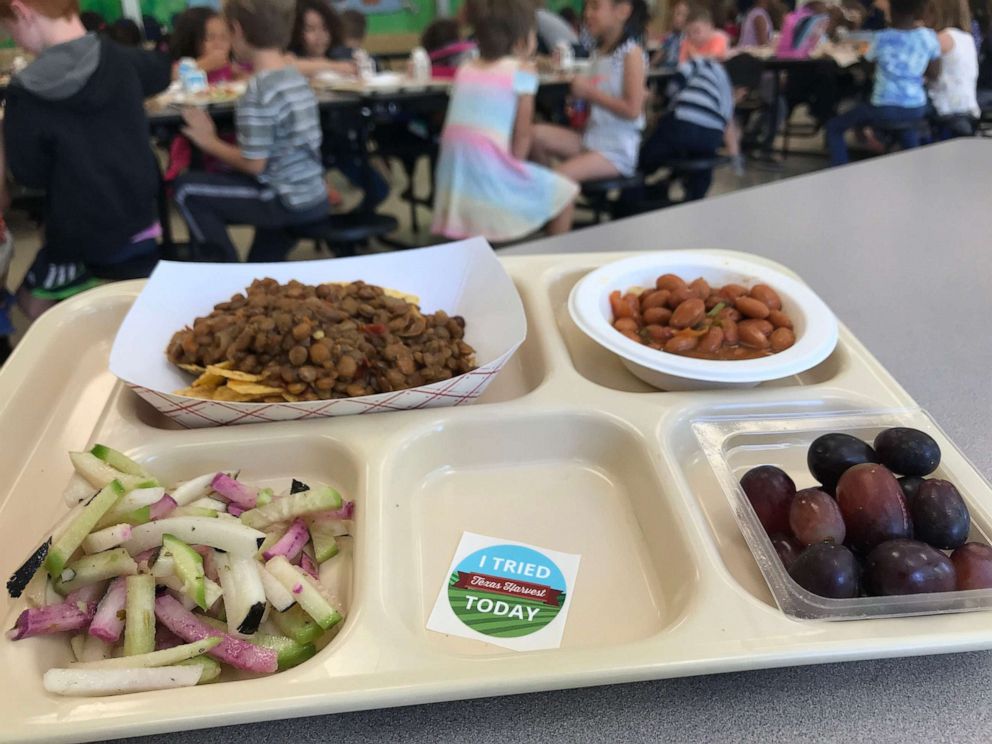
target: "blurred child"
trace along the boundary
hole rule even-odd
[[[981,113],[977,102],[978,56],[974,40],[970,33],[971,15],[967,0],[930,0],[927,15],[927,25],[936,30],[941,50],[941,66],[939,78],[930,81],[928,87],[931,101],[938,116],[958,120],[949,124],[951,130],[946,134],[959,135],[968,135],[972,133],[970,119],[979,117]]]
[[[712,15],[709,10],[703,7],[694,7],[689,12],[686,22],[685,37],[681,45],[679,55],[679,62],[683,63],[691,59],[700,58],[707,58],[721,61],[726,58],[729,47],[729,42],[726,33],[715,28]]]
[[[171,46],[173,60],[173,78],[178,77],[179,59],[194,58],[199,68],[206,73],[208,84],[212,85],[233,81],[245,77],[242,69],[233,61],[230,30],[226,20],[210,7],[187,8],[177,19]],[[169,160],[164,179],[169,185],[191,166],[193,152],[189,140],[178,134],[169,145]],[[210,172],[222,172],[228,170],[219,160],[205,156],[203,164],[204,169]],[[233,142],[233,136],[228,134],[228,140]]]
[[[206,73],[209,84],[225,83],[245,76],[232,59],[231,36],[226,20],[215,11],[206,7],[187,8],[176,20],[171,46],[172,56],[175,61],[173,72],[173,78],[178,77],[178,60],[185,58],[192,58],[196,60],[198,67]]]
[[[931,29],[917,26],[928,0],[890,0],[891,28],[876,33],[865,59],[875,63],[874,83],[870,102],[858,104],[852,109],[830,120],[826,126],[826,140],[833,164],[840,165],[848,162],[848,153],[844,138],[845,132],[850,129],[869,125],[873,122],[901,122],[922,119],[926,113],[927,98],[923,79],[936,80],[941,70],[941,49],[936,33]],[[919,143],[919,133],[914,127],[898,132],[903,148],[913,148]]]
[[[668,88],[669,105],[667,111],[643,146],[640,156],[640,167],[646,173],[652,173],[672,158],[710,158],[715,156],[724,140],[725,132],[733,117],[734,105],[734,93],[728,76],[722,64],[706,58],[697,58],[682,64]],[[712,169],[691,172],[685,179],[686,200],[702,199],[712,183]]]
[[[421,45],[429,55],[432,68],[432,77],[439,79],[453,79],[457,68],[477,51],[476,43],[461,38],[460,24],[455,19],[438,19],[431,23],[424,31],[421,37]]]
[[[468,20],[475,29],[480,58],[464,63],[456,73],[443,132],[436,179],[433,232],[453,239],[479,235],[500,243],[533,233],[570,206],[579,188],[569,179],[526,161],[533,134],[534,95],[539,84],[535,67],[529,60],[536,45],[536,25],[532,0],[469,0]]]
[[[784,59],[806,59],[825,37],[829,29],[830,23],[828,4],[822,0],[798,0],[796,10],[786,15],[776,49],[776,57]]]
[[[559,173],[577,182],[634,174],[636,170],[642,131],[645,123],[644,104],[646,97],[646,55],[640,43],[647,18],[647,8],[644,0],[586,0],[584,22],[599,44],[592,60],[590,75],[575,77],[570,91],[574,97],[588,102],[590,113],[584,134],[557,125],[535,125],[532,159],[548,165],[552,159],[563,160],[555,167]],[[569,231],[575,211],[573,204],[548,225],[549,232],[553,234]]]
[[[220,140],[210,116],[201,109],[190,108],[183,111],[186,126],[182,132],[202,150],[224,162],[237,173],[187,173],[176,182],[175,199],[188,224],[192,243],[199,247],[208,247],[219,253],[221,260],[237,261],[237,254],[226,229],[229,224],[254,225],[256,230],[248,261],[282,261],[295,242],[285,228],[315,222],[327,217],[328,207],[321,160],[321,129],[315,96],[305,78],[287,61],[284,51],[289,43],[295,12],[293,0],[228,0],[223,10],[232,30],[232,45],[237,59],[250,64],[254,72],[236,109],[238,146]]]
[[[674,67],[679,64],[679,57],[682,44],[685,37],[685,28],[690,8],[688,0],[676,0],[669,5],[663,36],[660,47],[652,59],[652,64],[661,66]]]
[[[18,292],[18,303],[31,319],[58,301],[91,287],[101,278],[116,279],[148,275],[158,258],[156,204],[158,174],[150,144],[144,99],[165,89],[169,83],[169,63],[164,55],[126,48],[84,30],[75,0],[0,0],[0,21],[17,45],[36,57],[32,63],[14,75],[7,90],[3,132],[6,163],[13,178],[25,187],[44,190],[44,242]]]
[[[356,71],[351,50],[344,45],[344,26],[341,18],[326,0],[300,0],[297,5],[296,17],[292,33],[289,51],[293,58],[293,63],[305,76],[312,76],[318,73],[328,71],[346,75],[354,75]]]
[[[343,33],[342,43],[343,51],[350,54],[353,59],[357,52],[364,51],[364,46],[367,34],[367,20],[364,14],[356,10],[348,9],[341,14]]]
[[[343,20],[325,0],[299,0],[289,49],[291,62],[303,75],[310,77],[325,71],[352,76],[356,73],[356,66],[352,58],[352,50],[345,45],[345,33]],[[389,196],[389,185],[379,171],[368,166],[366,151],[357,149],[358,136],[353,137],[346,128],[335,137],[325,138],[322,149],[326,166],[335,167],[343,173],[350,183],[364,189],[368,178],[368,192],[362,207],[373,210]],[[344,200],[336,190],[329,187],[328,194],[330,202],[335,205]]]
[[[745,16],[741,28],[740,36],[738,40],[738,46],[743,48],[764,47],[770,43],[774,29],[771,16],[768,9],[771,0],[755,0]]]

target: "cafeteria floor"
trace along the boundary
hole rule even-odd
[[[721,168],[715,174],[714,181],[707,198],[711,199],[736,190],[773,182],[825,168],[829,163],[825,156],[790,154],[778,169],[772,170],[749,160],[744,176],[738,176],[728,167]],[[391,194],[380,210],[398,218],[401,228],[392,236],[406,244],[429,245],[435,242],[429,233],[430,214],[426,209],[419,209],[420,233],[412,231],[409,207],[399,196],[406,187],[406,178],[399,167],[393,167],[391,174]],[[12,289],[18,287],[39,246],[39,232],[23,213],[13,211],[7,218],[15,240],[15,253],[8,279],[8,286]],[[357,204],[361,193],[350,187],[338,173],[332,173],[331,182],[341,191],[344,198],[342,208],[347,209]],[[290,255],[290,260],[300,260],[330,257],[327,253],[315,251],[312,242],[301,242]],[[253,236],[251,229],[235,227],[231,233],[243,257]],[[429,188],[426,160],[422,160],[415,177],[418,194],[426,194]],[[185,241],[187,235],[186,224],[173,208],[171,220],[176,241]],[[822,142],[797,140],[792,146],[808,153],[822,151]],[[26,319],[16,310],[13,319],[18,337],[27,327]],[[585,217],[581,211],[578,219]]]

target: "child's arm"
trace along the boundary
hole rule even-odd
[[[355,75],[357,72],[357,64],[353,61],[301,58],[292,55],[288,55],[289,63],[293,65],[301,74],[307,77],[312,77],[322,72],[329,71],[345,75]]]
[[[181,132],[205,153],[218,159],[234,169],[250,175],[257,176],[264,172],[268,159],[250,159],[245,157],[238,146],[224,141],[217,136],[214,122],[206,112],[200,109],[192,108],[187,108],[182,111],[186,125]]]
[[[939,57],[930,61],[930,62],[924,74],[927,81],[934,82],[939,78],[942,66],[941,61]]]
[[[616,98],[599,90],[594,79],[587,77],[577,77],[572,84],[572,95],[585,99],[594,105],[600,106],[623,118],[635,119],[642,114],[646,95],[646,72],[643,52],[640,47],[634,45],[625,57],[622,97]]]
[[[526,159],[529,155],[533,142],[534,96],[537,85],[537,73],[536,66],[531,63],[523,64],[517,74],[517,80],[515,86],[517,95],[517,109],[511,143],[511,152],[514,157],[520,160]]]

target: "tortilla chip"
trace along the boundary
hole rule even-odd
[[[228,386],[224,386],[213,389],[213,400],[229,402],[252,402],[259,396],[247,395],[239,393]]]
[[[281,395],[284,389],[250,382],[246,382],[235,380],[228,380],[227,387],[242,395],[262,396],[275,395]]]
[[[213,400],[216,388],[196,388],[191,386],[177,390],[172,394],[186,397],[209,400]]]
[[[196,388],[206,388],[210,389],[218,387],[224,384],[227,378],[213,372],[205,371],[191,384],[191,387]]]
[[[217,365],[208,365],[206,371],[227,379],[245,382],[258,382],[262,379],[261,375],[252,374],[235,370],[229,369],[225,366]],[[231,362],[224,362],[225,365],[230,366]]]
[[[180,363],[176,365],[181,369],[192,374],[200,375],[205,372],[205,367],[200,365]]]
[[[300,401],[300,397],[284,391],[280,394],[285,401],[286,402],[294,403]]]

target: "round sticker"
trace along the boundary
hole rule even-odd
[[[521,546],[504,544],[481,549],[469,555],[457,565],[449,580],[448,598],[452,611],[469,628],[485,635],[508,638],[528,635],[542,629],[558,616],[566,597],[566,582],[561,570],[549,557],[533,549]]]

